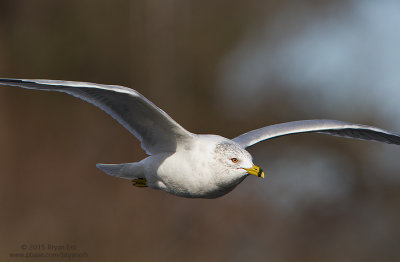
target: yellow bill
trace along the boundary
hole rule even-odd
[[[252,168],[244,168],[248,173],[249,174],[254,175],[259,177],[264,178],[264,173],[262,169],[260,167],[253,165]]]

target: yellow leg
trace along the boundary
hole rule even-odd
[[[147,187],[147,183],[146,179],[140,178],[136,179],[131,180],[133,186],[140,187]]]

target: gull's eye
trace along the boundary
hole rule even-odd
[[[236,158],[231,158],[231,160],[233,163],[237,163],[238,161],[238,159]]]

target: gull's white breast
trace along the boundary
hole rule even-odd
[[[245,177],[237,177],[231,176],[215,158],[214,154],[216,138],[209,138],[209,136],[199,136],[188,150],[182,149],[170,154],[166,153],[151,156],[146,159],[146,178],[150,187],[157,188],[176,195],[186,197],[197,197],[214,198],[226,194],[242,181]],[[219,140],[224,138],[216,136]]]

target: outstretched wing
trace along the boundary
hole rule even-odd
[[[179,144],[189,141],[193,135],[182,127],[163,111],[135,90],[126,87],[114,85],[106,85],[82,82],[51,80],[34,80],[12,79],[0,79],[0,85],[7,85],[18,86],[23,88],[63,92],[84,100],[100,108],[110,115],[141,141],[142,147],[148,154],[153,154],[161,152],[174,152]]]
[[[385,130],[370,126],[354,124],[333,120],[304,120],[300,121],[296,121],[284,123],[268,126],[245,133],[233,139],[236,142],[245,148],[255,144],[261,141],[281,136],[299,133],[303,133],[314,132],[336,136],[364,140],[368,140],[400,145],[400,134],[393,133]]]

